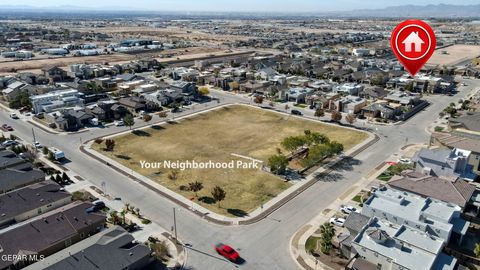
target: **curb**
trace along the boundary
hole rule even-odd
[[[270,215],[281,207],[306,190],[317,182],[318,176],[305,183],[256,216],[249,219],[237,221],[227,221],[214,218],[195,209],[191,209],[190,205],[182,201],[150,184],[143,181],[114,165],[110,165],[109,167],[132,180],[157,193],[196,215],[210,222],[220,225],[230,226],[235,225],[250,225],[259,222]],[[348,158],[354,157],[362,152],[375,143],[381,138],[378,135],[366,132],[370,135],[369,140],[349,154],[337,159],[333,163],[327,164],[325,170],[319,173],[320,176],[331,172],[336,164]],[[91,139],[79,147],[81,152],[103,164],[108,162],[86,150],[85,145],[95,140],[96,139]],[[104,138],[118,134],[120,133],[118,132],[112,134],[103,136],[100,138]],[[152,125],[147,125],[147,126],[137,128],[134,130],[145,128]],[[228,106],[224,104],[217,107]],[[211,110],[216,108],[210,108],[205,110]],[[306,120],[317,121],[312,119],[308,119]],[[201,114],[202,111],[196,112]],[[183,117],[190,117],[188,115]]]

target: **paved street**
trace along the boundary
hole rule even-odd
[[[426,96],[427,100],[432,101],[431,105],[404,124],[391,126],[375,126],[365,123],[380,136],[380,141],[354,158],[355,164],[343,166],[325,179],[321,179],[314,185],[263,220],[252,225],[226,227],[209,223],[183,209],[177,210],[177,224],[179,238],[191,245],[188,251],[187,265],[192,266],[196,269],[233,269],[237,268],[250,269],[297,269],[296,265],[289,254],[289,240],[296,230],[316,215],[380,163],[397,152],[403,146],[407,144],[428,142],[429,134],[425,132],[426,127],[436,119],[439,113],[451,102],[456,102],[468,94],[473,87],[480,88],[480,81],[466,80],[467,87],[460,87],[460,93],[453,97],[443,96]],[[80,144],[92,138],[125,130],[127,127],[112,127],[70,135],[53,135],[35,127],[35,134],[38,141],[47,146],[54,146],[62,150],[71,161],[64,166],[99,187],[105,182],[106,192],[141,209],[143,214],[162,227],[169,230],[173,225],[173,209],[175,204],[101,163],[87,157],[78,150]],[[237,249],[246,261],[244,265],[236,266],[225,260],[213,251],[213,245],[218,242],[227,243]],[[21,120],[11,120],[6,112],[1,112],[0,122],[12,125],[15,129],[14,133],[32,142],[32,125]],[[214,91],[214,95],[220,99],[221,103],[211,102],[207,106],[215,106],[227,103],[246,102],[244,97]],[[178,114],[180,116],[208,108],[199,104]],[[137,126],[146,124],[137,119]],[[314,114],[310,111],[308,117]],[[358,123],[361,127],[364,123]]]

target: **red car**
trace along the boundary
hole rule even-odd
[[[229,246],[221,243],[215,245],[215,249],[217,252],[219,254],[226,258],[232,262],[236,262],[240,258],[239,253]]]

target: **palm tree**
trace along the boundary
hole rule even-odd
[[[332,238],[335,234],[335,229],[332,224],[326,222],[320,226],[320,231],[323,237],[324,235],[325,237],[326,238]]]

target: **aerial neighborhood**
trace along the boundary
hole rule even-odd
[[[442,5],[421,6],[437,38],[431,58],[415,73],[408,70],[391,49],[392,30],[404,20],[387,15],[391,7],[373,11],[375,15],[329,14],[324,16],[284,14],[150,12],[63,10],[7,6],[0,12],[0,269],[261,269],[436,270],[480,269],[480,25],[467,7],[478,10],[480,6]],[[413,31],[399,42],[407,53],[420,53],[428,42],[421,33]],[[431,14],[439,7],[456,11],[443,15]],[[449,16],[458,11],[466,17]]]

